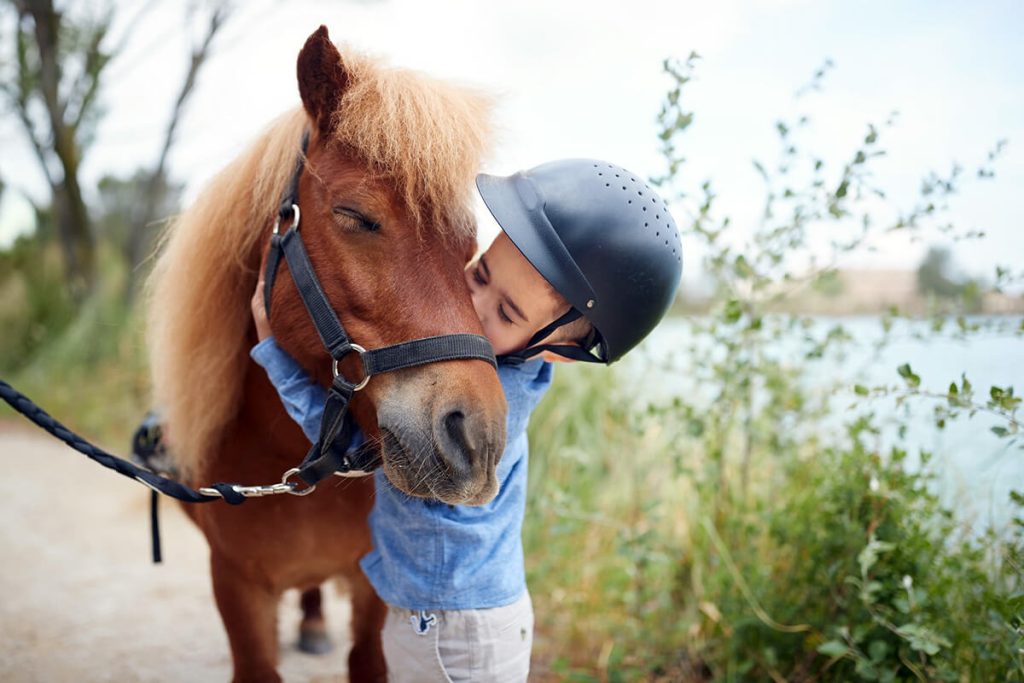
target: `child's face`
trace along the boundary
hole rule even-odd
[[[568,306],[521,253],[504,233],[500,233],[485,252],[465,267],[465,276],[472,295],[472,301],[485,333],[498,355],[523,349],[536,332],[564,313]]]

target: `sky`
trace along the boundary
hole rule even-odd
[[[709,177],[718,192],[719,214],[732,216],[737,244],[744,241],[761,213],[763,188],[751,160],[772,160],[778,147],[775,121],[805,113],[812,119],[803,141],[836,172],[862,138],[869,122],[880,123],[898,110],[896,122],[882,140],[888,154],[876,164],[875,184],[887,188],[894,203],[909,206],[926,171],[946,172],[954,160],[973,167],[1000,138],[1009,140],[993,181],[967,183],[953,203],[951,216],[961,227],[986,231],[985,241],[951,243],[955,262],[965,274],[989,275],[996,264],[1024,266],[1024,214],[1019,201],[1024,174],[1024,3],[1014,0],[966,3],[943,0],[835,2],[788,0],[694,2],[535,0],[511,2],[383,0],[255,0],[239,2],[199,80],[170,160],[171,176],[186,184],[186,202],[277,114],[298,104],[294,59],[307,36],[323,22],[343,50],[355,49],[381,56],[393,65],[412,68],[492,93],[497,98],[495,151],[481,170],[505,174],[560,157],[605,158],[648,178],[664,171],[658,148],[656,116],[669,82],[661,70],[662,59],[700,53],[695,79],[683,96],[696,120],[681,144],[687,160],[683,181],[693,188]],[[87,187],[107,173],[126,174],[155,160],[172,103],[185,71],[188,44],[202,29],[186,3],[155,0],[110,68],[102,99],[107,112],[81,170]],[[32,224],[19,192],[41,199],[47,186],[13,115],[0,112],[0,177],[17,192],[7,192],[0,207],[0,247]],[[894,234],[875,243],[876,250],[851,256],[842,265],[873,268],[914,268],[927,246]],[[827,58],[835,64],[824,80],[824,90],[797,98],[795,93]],[[117,39],[142,1],[118,2]],[[701,251],[684,244],[684,271],[697,272]],[[480,229],[483,242],[496,230],[483,209]]]

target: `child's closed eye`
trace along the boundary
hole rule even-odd
[[[512,319],[505,312],[503,304],[499,304],[498,309],[498,313],[500,318],[507,324],[514,324]]]

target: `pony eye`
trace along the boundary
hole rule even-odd
[[[332,208],[333,214],[337,216],[343,216],[355,222],[359,229],[368,232],[378,232],[381,227],[379,223],[368,218],[359,212],[351,208],[339,205]]]

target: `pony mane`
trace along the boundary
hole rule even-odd
[[[161,241],[161,252],[148,283],[148,335],[155,404],[160,410],[170,438],[172,456],[184,476],[191,476],[214,454],[222,431],[238,413],[248,360],[247,335],[252,324],[249,301],[255,287],[262,249],[282,195],[292,175],[304,128],[311,125],[305,110],[298,108],[279,117],[251,146],[208,183],[196,201],[173,222]],[[338,144],[366,163],[372,174],[391,184],[407,208],[421,238],[466,239],[476,236],[471,203],[472,183],[486,148],[490,102],[479,94],[450,86],[413,72],[382,67],[366,57],[349,53],[344,60],[350,83],[335,115],[336,132],[330,144]]]

